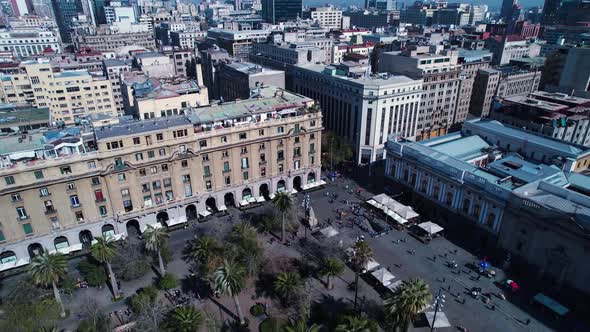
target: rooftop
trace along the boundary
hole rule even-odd
[[[300,68],[329,76],[336,77],[340,79],[367,86],[386,86],[400,84],[416,83],[418,81],[406,76],[400,75],[383,74],[382,76],[378,76],[364,75],[358,78],[346,76],[346,73],[334,66],[330,66],[310,64],[296,66]]]
[[[50,115],[49,108],[21,107],[11,104],[0,104],[0,126],[6,126],[15,125],[21,123],[29,123],[41,121],[49,122]]]
[[[155,131],[165,130],[170,128],[182,126],[191,125],[190,121],[183,114],[178,116],[172,116],[146,120],[139,120],[120,123],[121,124],[103,126],[96,130],[95,131],[96,139],[99,140],[121,136],[145,133]]]

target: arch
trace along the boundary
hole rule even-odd
[[[242,194],[242,200],[246,200],[252,197],[252,190],[248,187],[247,187],[243,189]]]
[[[88,230],[83,230],[79,232],[79,240],[82,245],[83,249],[89,248],[90,247],[92,243],[93,237],[92,233]]]
[[[286,190],[286,184],[284,180],[281,180],[277,182],[277,192],[287,191]]]
[[[69,243],[68,239],[64,236],[59,236],[54,239],[54,245],[56,250],[69,247]]]
[[[269,197],[270,193],[268,184],[264,183],[260,185],[259,190],[259,195],[265,198],[265,199],[269,199]]]
[[[316,182],[316,176],[315,171],[314,173],[313,171],[309,173],[307,177],[307,182],[308,184]]]
[[[193,220],[197,218],[197,210],[195,205],[194,204],[190,204],[186,206],[185,211],[187,221]]]
[[[133,219],[131,220],[129,220],[126,224],[127,234],[130,235],[137,235],[141,234],[139,222],[137,220]]]
[[[167,222],[169,221],[169,217],[167,212],[165,211],[160,211],[156,216],[156,221],[162,225],[164,227],[168,227],[168,226]]]
[[[217,208],[216,201],[214,197],[211,197],[207,198],[205,203],[206,205],[207,210],[214,212],[217,212]]]
[[[233,193],[229,192],[231,193],[226,193],[224,196],[224,204],[228,207],[235,207],[235,199]]]
[[[104,226],[103,224],[101,231],[102,235],[105,239],[109,237],[114,237],[115,235],[115,230],[112,224],[106,224]]]
[[[40,254],[44,252],[43,246],[41,244],[37,243],[31,243],[27,248],[29,255],[31,259]]]
[[[0,264],[5,264],[7,263],[14,262],[18,259],[17,258],[16,254],[12,251],[5,251],[0,254]]]
[[[300,176],[295,176],[293,179],[293,189],[297,189],[295,190],[300,191],[302,190],[301,186],[302,184],[302,180]]]

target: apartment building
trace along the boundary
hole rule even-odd
[[[123,72],[128,72],[132,69],[131,60],[105,59],[103,62],[103,75],[109,80],[113,93],[113,97],[118,116],[124,115],[125,111],[123,99],[121,91],[120,81],[120,77]]]
[[[219,99],[221,95],[219,88],[221,84],[218,83],[218,72],[221,66],[226,63],[229,63],[232,59],[228,52],[224,49],[220,49],[212,48],[213,49],[202,50],[200,53],[201,67],[203,75],[203,81],[208,90],[210,100]]]
[[[462,65],[458,63],[458,50],[447,50],[436,52],[429,46],[418,46],[410,47],[406,51],[386,52],[381,54],[379,64],[379,70],[383,72],[391,72],[423,80],[422,91],[420,102],[416,139],[420,140],[445,134],[455,121],[459,121],[463,118],[455,116],[457,100],[459,95],[460,76]]]
[[[71,145],[77,147],[68,151],[57,149],[64,142],[52,140],[52,144],[42,144],[39,136],[54,137],[58,134],[39,133],[31,137],[1,137],[2,147],[11,147],[11,151],[0,151],[4,163],[0,169],[0,201],[6,211],[0,221],[0,240],[2,247],[0,271],[26,265],[43,247],[52,252],[70,253],[89,247],[93,237],[110,235],[115,239],[125,238],[130,230],[144,231],[149,224],[155,227],[176,225],[235,206],[240,207],[270,199],[278,191],[303,190],[320,183],[320,154],[322,123],[321,113],[312,108],[313,100],[293,93],[268,87],[263,90],[259,99],[194,109],[185,115],[139,121],[126,121],[98,127],[88,132],[71,127]],[[7,140],[25,140],[27,145],[6,144]],[[30,157],[23,163],[22,155]]]
[[[176,75],[181,76],[189,76],[189,73],[187,71],[187,61],[196,60],[195,50],[191,48],[187,48],[183,49],[176,47],[163,47],[161,53],[168,56],[171,62],[173,62]],[[195,67],[196,73],[191,73],[191,75],[195,75],[199,78],[198,82],[202,85],[203,83],[201,75],[201,65],[196,62]]]
[[[178,31],[176,32],[170,32],[171,45],[185,49],[188,48],[195,48],[196,43],[206,37],[206,31]]]
[[[108,29],[103,29],[92,35],[88,34],[75,35],[73,41],[77,49],[91,48],[101,52],[114,52],[126,46],[136,45],[147,49],[154,50],[156,47],[155,40],[152,32],[147,31],[143,32],[135,32],[129,33],[113,32]]]
[[[535,42],[531,42],[519,36],[509,35],[507,36],[498,36],[486,39],[486,48],[490,50],[493,54],[493,60],[492,64],[499,65],[508,64],[513,58],[536,57],[540,55],[541,45]]]
[[[384,145],[389,135],[413,138],[417,134],[418,112],[422,89],[422,79],[414,79],[404,76],[395,76],[387,73],[375,75],[370,75],[370,66],[347,62],[342,64],[329,66],[317,65],[294,66],[294,91],[314,99],[321,105],[324,116],[324,124],[328,130],[333,131],[354,146],[356,164],[366,164],[384,159]]]
[[[151,119],[182,114],[182,110],[191,107],[199,107],[209,105],[207,88],[199,85],[196,81],[181,77],[158,78],[150,77],[141,72],[127,72],[121,75],[121,91],[125,110],[138,119]]]
[[[256,43],[265,43],[271,32],[270,30],[257,30],[235,31],[214,28],[207,31],[207,38],[216,43],[220,48],[224,49],[232,56],[243,59],[248,59],[249,54],[251,53],[252,45]]]
[[[262,67],[262,66],[247,62],[232,62],[224,64],[219,68],[217,81],[221,85],[215,88],[220,92],[220,96],[224,102],[239,99],[247,99],[256,94],[260,86],[268,85],[283,89],[285,88],[285,72]]]
[[[134,55],[134,61],[139,70],[143,72],[147,76],[156,78],[173,76],[175,73],[175,66],[174,59],[172,59],[168,56],[159,52],[145,52]]]
[[[61,52],[61,45],[59,37],[55,31],[50,30],[43,28],[25,28],[27,29],[12,30],[0,29],[0,50],[5,51],[12,51],[13,54],[18,57],[26,57],[43,53],[47,48],[57,52]]]
[[[342,26],[342,11],[332,6],[328,6],[326,7],[314,7],[310,8],[309,13],[310,18],[313,22],[317,22],[322,27],[333,29],[340,29]]]
[[[334,45],[332,49],[331,55],[332,57],[330,63],[336,64],[342,62],[345,55],[350,54],[356,54],[363,55],[368,57],[372,52],[374,47],[374,43],[352,44],[346,43],[348,44],[342,44]]]
[[[510,64],[503,66],[498,66],[494,68],[489,68],[479,69],[474,81],[473,90],[477,92],[472,95],[469,112],[474,115],[480,117],[484,117],[488,116],[492,102],[494,96],[505,98],[520,95],[527,95],[538,90],[542,72],[537,68],[528,68]]]
[[[467,50],[461,49],[459,52],[458,63],[462,66],[460,75],[459,94],[457,100],[455,115],[453,122],[455,124],[463,123],[467,118],[469,112],[475,79],[479,69],[489,68],[493,54],[485,50]]]
[[[0,93],[3,103],[25,103],[37,107],[50,107],[52,121],[60,121],[67,125],[73,124],[78,120],[95,113],[117,114],[110,82],[104,77],[91,75],[86,71],[75,71],[53,72],[51,64],[45,61],[23,61],[17,71],[10,74],[6,74],[0,79],[1,89]]]

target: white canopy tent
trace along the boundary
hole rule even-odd
[[[365,267],[366,272],[367,271],[371,271],[379,267],[381,265],[378,262],[373,259],[370,259],[367,263]]]
[[[210,215],[212,215],[210,214],[212,213],[207,210],[202,210],[204,211],[199,211],[199,215],[203,216],[201,217],[206,217]]]
[[[386,268],[379,268],[381,269],[376,270],[371,273],[373,277],[377,279],[382,285],[386,287],[392,283],[393,279],[395,279],[395,276],[389,272]]]
[[[444,228],[435,223],[434,223],[430,221],[429,222],[425,222],[418,225],[418,227],[419,227],[429,234],[432,235],[433,235],[444,230]]]
[[[331,226],[328,226],[328,227],[322,229],[320,232],[324,237],[329,238],[339,234],[339,233],[336,229]]]
[[[227,209],[226,205],[221,205],[218,210],[221,211],[226,211]]]
[[[381,210],[388,216],[392,218],[401,224],[407,223],[411,220],[419,216],[411,207],[402,204],[393,199],[385,194],[381,194],[375,196],[371,199],[367,201],[367,203]]]
[[[434,328],[440,328],[451,327],[451,325],[445,313],[441,311],[438,311],[436,315],[436,321],[434,321],[434,312],[425,312],[425,315],[430,326]],[[433,324],[433,320],[434,322],[434,327]]]

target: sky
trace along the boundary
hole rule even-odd
[[[311,6],[323,5],[327,3],[333,4],[340,7],[345,7],[351,5],[355,5],[360,7],[364,6],[364,0],[304,0],[304,5]],[[485,4],[489,6],[491,10],[500,10],[502,0],[449,0],[449,2],[461,2],[477,4]],[[524,7],[543,6],[543,0],[520,0],[519,3]],[[397,0],[400,2],[398,3],[405,2],[406,4],[410,4],[414,2],[414,0]]]

